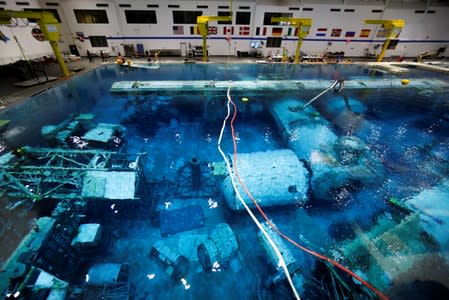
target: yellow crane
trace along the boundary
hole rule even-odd
[[[295,56],[294,63],[298,64],[300,59],[300,51],[302,44],[303,38],[307,36],[309,34],[310,28],[312,25],[312,19],[310,18],[300,18],[280,17],[272,17],[271,20],[272,23],[276,22],[283,23],[293,26],[293,27],[298,29],[298,40],[295,52]]]
[[[198,16],[197,19],[197,25],[199,32],[202,37],[203,45],[203,62],[207,62],[207,43],[208,29],[208,25],[209,21],[232,21],[232,15],[228,15],[230,16]]]
[[[61,70],[64,77],[69,77],[70,74],[62,56],[58,45],[59,35],[59,23],[53,13],[47,12],[16,11],[15,11],[9,10],[0,11],[0,24],[11,24],[11,18],[25,18],[36,19],[40,29],[43,34],[45,39],[49,41],[56,59],[59,65]]]
[[[377,59],[377,62],[381,62],[385,54],[386,49],[387,50],[391,40],[396,38],[400,31],[405,25],[405,21],[401,19],[396,19],[394,20],[365,20],[365,24],[374,24],[379,25],[386,30],[385,34],[386,38],[381,51]]]

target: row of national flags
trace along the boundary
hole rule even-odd
[[[330,33],[330,37],[337,37],[354,38],[358,36],[360,38],[369,38],[372,31],[371,29],[361,29],[359,33],[355,31],[345,31],[343,36],[343,30],[340,28],[334,28],[330,29],[322,27],[316,29],[315,37],[326,37],[328,34],[328,30]],[[250,26],[222,26],[222,35],[233,35],[237,34],[241,36],[249,36],[251,32]],[[271,27],[271,36],[297,36],[298,32],[298,28],[284,27]],[[173,26],[173,34],[178,35],[185,35],[185,26],[176,25],[178,26]],[[375,38],[385,38],[389,31],[381,27],[377,32]],[[219,32],[217,26],[209,26],[208,31],[208,35],[217,35]],[[195,26],[190,26],[190,34],[199,34],[199,29]],[[262,29],[262,36],[266,36],[270,28],[264,27]],[[260,35],[260,27],[257,26],[255,34],[256,36]],[[399,37],[400,32],[398,32],[395,38]]]

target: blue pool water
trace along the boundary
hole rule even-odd
[[[0,134],[0,156],[24,147],[66,149],[67,160],[56,167],[66,169],[77,155],[70,151],[98,150],[134,154],[143,153],[134,201],[88,195],[82,188],[89,183],[83,176],[77,184],[65,183],[60,185],[79,196],[56,201],[48,197],[27,199],[27,194],[17,197],[17,190],[3,184],[12,178],[2,172],[2,244],[25,235],[39,217],[52,216],[63,227],[71,241],[79,231],[68,224],[101,224],[101,238],[93,245],[79,248],[46,240],[27,253],[52,252],[57,253],[46,262],[31,259],[20,262],[28,266],[37,261],[37,267],[68,283],[67,296],[82,299],[95,299],[115,292],[123,300],[126,293],[137,299],[293,299],[292,289],[285,278],[268,243],[260,236],[259,229],[245,211],[233,209],[229,199],[236,199],[227,172],[212,175],[212,165],[217,173],[223,160],[217,148],[220,130],[227,112],[226,91],[175,92],[162,88],[158,92],[114,95],[110,91],[112,84],[119,81],[213,80],[230,82],[253,80],[320,80],[329,85],[336,79],[368,82],[372,80],[398,81],[403,78],[359,65],[310,65],[198,64],[174,65],[166,64],[157,69],[121,68],[113,65],[103,66],[67,81],[54,88],[1,111],[0,119],[11,121]],[[416,293],[428,300],[449,294],[448,252],[449,248],[448,219],[449,107],[447,96],[448,88],[385,88],[345,89],[326,93],[306,109],[296,109],[320,93],[323,89],[290,91],[276,90],[260,92],[254,90],[229,92],[238,110],[235,129],[239,171],[251,192],[261,200],[262,209],[279,230],[303,246],[344,265],[392,299],[413,298]],[[293,262],[288,268],[302,299],[374,298],[376,294],[342,271],[279,238],[274,241]],[[105,146],[75,142],[73,137],[83,133],[73,131],[68,138],[72,143],[57,145],[41,135],[42,126],[60,124],[80,114],[94,114],[93,123],[121,124],[124,134]],[[112,263],[122,266],[119,281],[96,284],[93,266],[109,264],[106,272],[114,273]],[[32,153],[5,171],[22,180],[20,173],[41,159]],[[413,69],[406,76],[411,80],[442,81],[448,83],[447,76]],[[212,237],[218,224],[227,223],[238,246],[226,257],[226,251],[233,246],[226,236]],[[59,201],[85,203],[77,214],[73,211],[56,214],[51,212]],[[233,142],[228,122],[221,145],[228,158],[233,160]],[[206,266],[199,245],[204,245],[212,259],[211,244],[217,245],[216,260]],[[1,262],[6,269],[13,245],[2,248]],[[124,188],[123,179],[114,190],[116,197]],[[179,254],[189,261],[187,265],[173,253]],[[260,222],[265,222],[259,213],[253,209]],[[51,176],[45,172],[30,177]],[[171,257],[175,267],[166,266]],[[13,226],[22,230],[13,234]]]

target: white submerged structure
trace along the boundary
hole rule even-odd
[[[129,93],[160,92],[162,89],[164,92],[171,91],[181,91],[186,92],[204,90],[218,91],[226,90],[231,84],[234,91],[245,91],[250,90],[267,91],[280,90],[287,91],[310,90],[323,90],[327,88],[331,85],[332,81],[324,80],[257,80],[235,81],[193,80],[167,80],[165,81],[120,81],[113,83],[110,92],[114,94]],[[418,88],[422,89],[437,88],[449,88],[449,83],[436,79],[410,79],[406,85],[399,78],[387,79],[373,79],[368,78],[364,79],[345,80],[344,85],[345,89],[390,88]]]
[[[259,206],[264,207],[293,204],[302,204],[306,202],[307,198],[307,171],[293,151],[285,149],[280,150],[239,154],[236,164],[239,175],[244,181],[248,189],[256,200]],[[231,182],[231,178],[227,176],[222,185],[222,190],[225,199],[232,210],[243,210],[244,206],[237,198]],[[244,200],[249,207],[255,207],[253,202],[245,193],[245,192],[240,184],[238,188],[241,195],[245,195]],[[231,174],[238,183],[235,172]]]

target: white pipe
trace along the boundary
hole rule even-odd
[[[314,101],[327,92],[335,87],[340,81],[341,80],[336,80],[330,87],[326,89],[322,92],[313,98],[305,104],[303,106],[301,109],[302,110],[308,106]],[[339,91],[342,89],[341,87]]]
[[[223,125],[221,129],[218,141],[218,149],[226,164],[233,187],[235,191],[237,197],[245,208],[248,213],[268,241],[271,246],[276,254],[279,260],[279,264],[283,269],[289,283],[297,300],[301,300],[299,295],[294,285],[285,262],[282,255],[280,251],[274,242],[270,237],[261,224],[247,205],[243,199],[239,191],[236,186],[234,178],[232,175],[232,170],[229,161],[220,146],[226,124],[227,121],[230,115],[230,107],[229,105],[231,101],[230,93],[231,85],[230,85],[227,92],[227,99],[228,97],[227,106],[227,115],[223,121]]]

